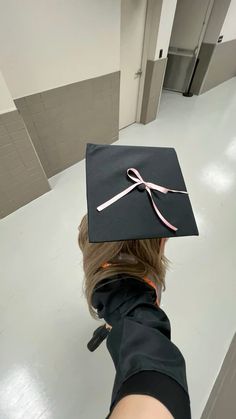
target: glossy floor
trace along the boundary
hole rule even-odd
[[[81,255],[77,245],[77,227],[82,216],[86,212],[85,173],[84,162],[80,162],[51,179],[52,191],[2,220],[0,224],[1,249],[0,316],[0,419],[103,419],[108,410],[114,374],[113,366],[104,344],[93,354],[87,351],[86,344],[97,324],[89,316],[82,292],[82,272]],[[236,307],[235,254],[236,235],[235,226],[236,202],[235,196],[236,166],[236,78],[199,97],[185,98],[175,93],[163,93],[159,118],[147,126],[136,124],[121,131],[119,143],[133,145],[174,146],[177,150],[191,197],[200,231],[199,238],[183,238],[167,242],[167,256],[172,260],[172,266],[167,278],[167,290],[163,297],[163,306],[172,321],[173,339],[183,352],[186,358],[193,413],[193,419],[199,419],[235,330]]]

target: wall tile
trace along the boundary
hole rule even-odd
[[[50,186],[47,179],[34,148],[22,118],[17,110],[0,115],[0,204],[0,218],[4,217],[17,209],[50,190]]]
[[[80,160],[84,158],[86,142],[92,142],[110,143],[114,141],[118,138],[120,72],[115,72],[110,74],[60,87],[23,98],[14,101],[24,120],[36,150],[47,176],[50,177]]]

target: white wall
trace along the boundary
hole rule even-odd
[[[3,77],[2,73],[0,71],[0,114],[15,110],[16,110],[16,108],[10,93]]]
[[[231,0],[231,2],[221,30],[220,35],[223,35],[223,39],[222,42],[226,42],[231,40],[236,39],[236,0]]]
[[[120,44],[120,0],[10,0],[6,1],[0,0],[0,39],[6,42],[1,42],[0,65],[12,95],[14,99],[20,97],[70,83],[98,76],[119,70]]]
[[[163,0],[162,4],[161,15],[159,25],[157,40],[155,56],[154,60],[158,60],[159,56],[160,49],[163,49],[163,53],[162,58],[168,57],[167,56],[172,29],[176,6],[177,0]]]

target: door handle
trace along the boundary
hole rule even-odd
[[[141,76],[142,74],[142,69],[141,68],[134,74],[137,76]]]

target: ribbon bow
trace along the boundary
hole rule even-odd
[[[133,168],[128,168],[127,173],[128,177],[134,181],[135,183],[127,188],[104,203],[97,207],[97,211],[101,211],[115,202],[133,190],[133,189],[141,185],[143,186],[138,189],[142,190],[146,190],[150,196],[153,207],[157,215],[165,225],[174,231],[178,230],[177,228],[167,221],[158,209],[153,199],[151,190],[153,189],[165,194],[169,192],[187,194],[189,193],[185,191],[175,190],[169,189],[165,187],[149,182],[144,181],[137,169]],[[132,171],[136,176],[130,174]]]

